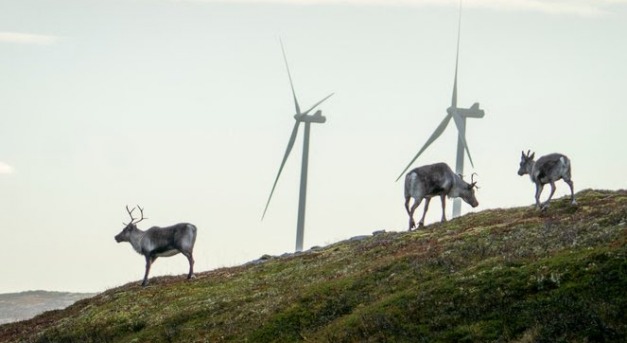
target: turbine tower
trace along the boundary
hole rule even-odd
[[[466,130],[466,118],[481,118],[485,115],[484,111],[479,108],[479,103],[475,103],[469,108],[461,108],[457,107],[457,81],[459,54],[460,37],[461,27],[461,0],[460,2],[457,48],[454,82],[453,89],[451,106],[446,110],[447,114],[440,124],[432,134],[424,145],[418,152],[399,176],[396,181],[400,179],[410,167],[413,163],[426,149],[430,145],[441,135],[446,128],[452,117],[458,130],[458,137],[456,163],[455,171],[459,174],[463,174],[464,166],[464,149],[474,169],[474,163],[473,163],[465,136]],[[458,198],[454,198],[452,216],[457,218],[461,213],[461,200]]]
[[[321,110],[316,111],[313,115],[308,114],[315,108],[334,94],[332,93],[316,103],[306,111],[302,112],[299,105],[294,88],[290,71],[282,41],[281,42],[281,47],[294,101],[296,114],[294,115],[295,123],[282,161],[273,185],[262,216],[262,221],[265,216],[273,194],[282,171],[295,142],[297,135],[300,123],[304,123],[303,153],[302,154],[301,175],[297,227],[296,242],[295,251],[302,251],[303,247],[305,218],[307,183],[307,178],[309,151],[310,127],[311,123],[322,123],[326,122],[326,117],[322,116]]]

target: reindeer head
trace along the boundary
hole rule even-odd
[[[474,181],[474,176],[476,173],[471,174],[471,183],[466,183],[462,178],[463,189],[459,193],[459,197],[474,208],[479,205],[478,201],[475,195],[475,191],[478,187],[476,181]],[[461,174],[460,177],[461,179]]]
[[[139,210],[142,218],[134,218],[132,213],[135,209],[135,206],[132,210],[128,208],[127,204],[126,209],[128,213],[132,220],[128,224],[124,223],[125,227],[119,234],[115,236],[115,240],[119,243],[120,242],[130,242],[131,233],[137,229],[136,224],[147,218],[144,218],[143,212],[143,208],[138,205]]]
[[[535,153],[530,153],[529,149],[526,155],[523,150],[521,156],[521,158],[520,167],[518,171],[518,175],[523,176],[521,175],[529,174],[531,171],[534,161],[534,159]]]

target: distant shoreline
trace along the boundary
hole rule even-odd
[[[99,293],[81,293],[37,290],[30,290],[16,293],[4,293],[0,294],[0,325],[13,322],[29,319],[37,315],[47,311],[61,309],[65,308],[80,300],[94,296]]]

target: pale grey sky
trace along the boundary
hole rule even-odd
[[[0,1],[0,238],[6,245],[0,252],[0,292],[40,289],[67,291],[98,291],[142,278],[144,260],[127,244],[117,244],[113,238],[128,218],[123,206],[141,204],[149,218],[140,227],[188,221],[199,226],[195,253],[197,272],[239,264],[266,254],[280,254],[294,249],[302,132],[287,164],[263,223],[260,218],[293,126],[293,105],[278,38],[284,41],[299,102],[305,108],[331,92],[337,93],[320,107],[328,122],[312,127],[305,247],[323,245],[377,230],[406,230],[407,218],[403,205],[403,184],[394,180],[444,117],[451,98],[457,34],[458,1],[353,1],[311,0],[299,1],[43,0]],[[469,107],[478,100],[487,113],[484,119],[468,119],[467,138],[474,162],[480,185],[478,210],[532,204],[534,188],[528,178],[516,175],[521,149],[532,149],[539,155],[561,151],[572,159],[575,189],[592,188],[618,189],[626,186],[624,86],[627,76],[627,1],[579,1],[485,0],[464,2],[459,71],[459,106]],[[454,165],[456,136],[453,124],[418,160],[414,166],[441,161]],[[183,274],[187,268],[184,256],[158,259],[150,275]],[[440,219],[439,206],[431,205],[429,222]],[[566,195],[567,187],[560,182],[556,196]]]

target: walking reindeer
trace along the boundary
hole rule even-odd
[[[537,161],[534,161],[535,153],[531,153],[528,149],[527,155],[522,151],[520,166],[518,173],[521,176],[529,173],[532,182],[536,184],[535,203],[537,208],[543,210],[549,208],[549,202],[554,194],[555,190],[555,182],[561,179],[570,186],[571,196],[571,204],[576,205],[573,186],[573,182],[571,178],[571,163],[568,157],[562,154],[555,153],[540,157]],[[547,200],[542,205],[539,199],[545,184],[549,183],[551,187],[551,192]]]
[[[447,196],[451,198],[455,197],[459,197],[474,208],[479,205],[475,196],[475,192],[476,183],[471,175],[471,183],[466,183],[460,175],[454,173],[446,163],[437,163],[435,164],[422,166],[414,169],[407,174],[405,180],[405,207],[409,216],[409,231],[416,226],[413,217],[414,212],[424,198],[425,202],[423,215],[419,222],[419,227],[424,226],[424,221],[429,205],[430,199],[435,196],[440,196],[442,204],[442,222],[446,222],[445,209],[445,200]],[[410,209],[409,205],[412,198],[414,202]]]
[[[145,231],[138,229],[136,224],[147,218],[144,218],[143,209],[137,205],[141,214],[141,218],[133,218],[134,207],[131,211],[126,205],[126,209],[132,221],[125,227],[115,238],[118,243],[123,242],[129,242],[135,251],[145,257],[146,261],[145,274],[143,279],[142,286],[146,286],[151,264],[159,257],[168,257],[181,253],[189,260],[189,272],[186,279],[192,278],[194,261],[192,254],[196,238],[196,226],[188,223],[181,223],[166,227],[152,227]]]

